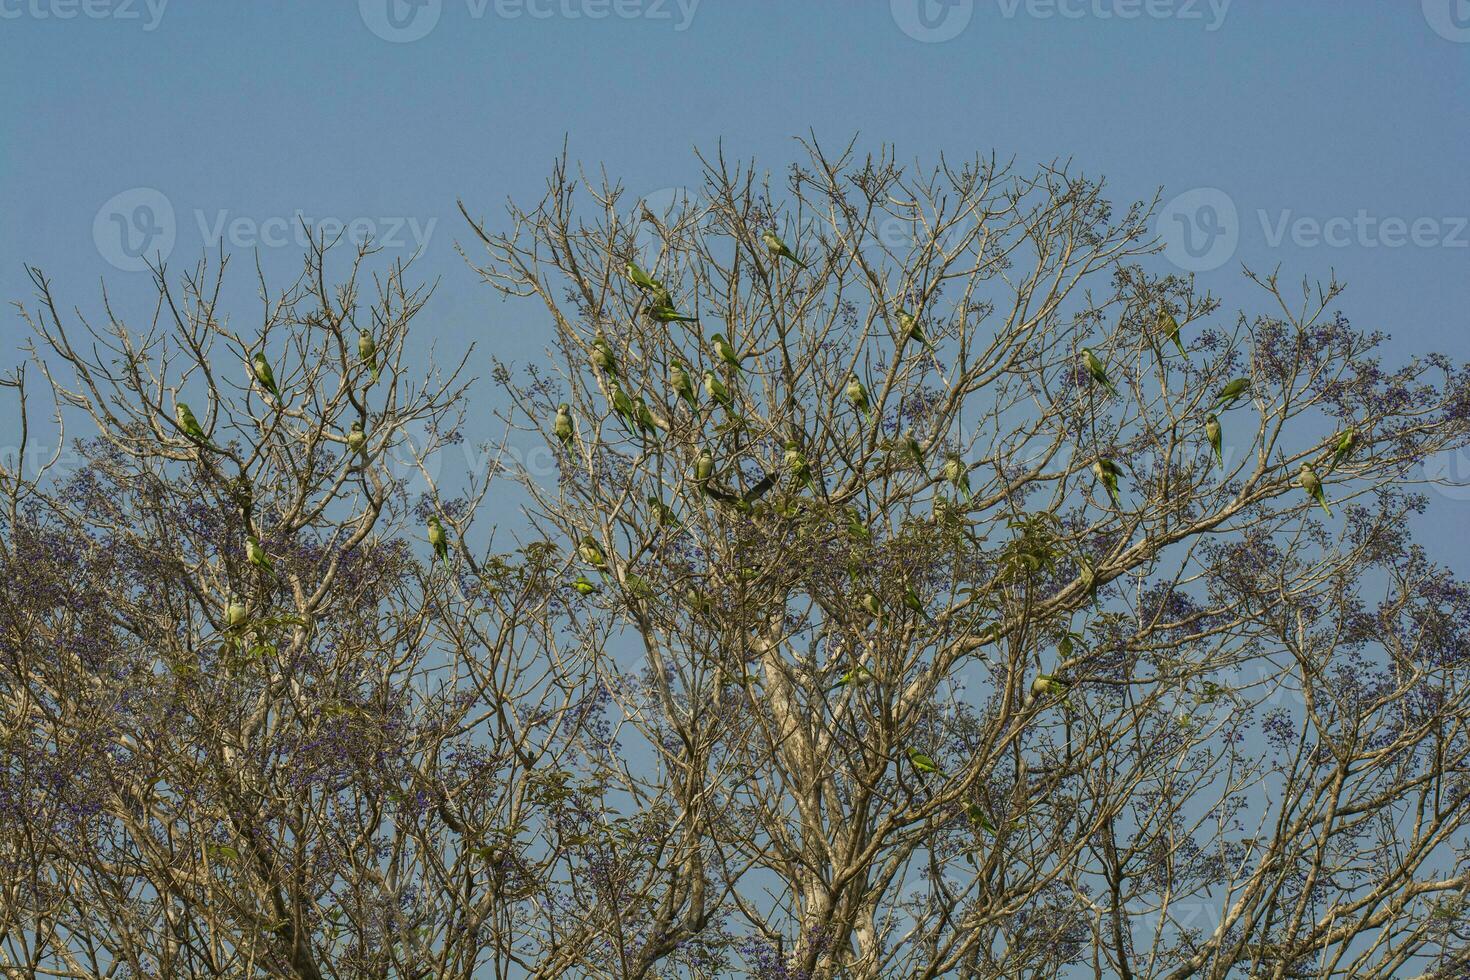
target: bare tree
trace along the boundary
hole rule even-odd
[[[156,283],[160,303],[146,328],[65,312],[36,272],[31,366],[9,378],[27,442],[38,373],[61,421],[85,426],[62,468],[5,472],[0,537],[1,963],[17,975],[392,977],[1455,977],[1467,969],[1467,637],[1470,591],[1412,543],[1422,460],[1470,442],[1470,374],[1437,355],[1385,367],[1381,338],[1337,314],[1339,283],[1287,288],[1274,276],[1246,275],[1256,311],[1229,315],[1189,279],[1151,273],[1150,205],[1114,210],[1099,184],[1058,163],[1028,173],[990,158],[924,168],[812,145],[778,182],[751,165],[707,157],[703,185],[662,215],[557,164],[543,200],[490,221],[464,208],[487,283],[545,308],[552,330],[546,364],[492,366],[504,446],[544,441],[555,473],[492,446],[466,487],[440,490],[434,461],[466,436],[470,355],[415,378],[407,340],[430,295],[360,249],[331,287],[327,243],[313,245],[298,282],[262,295],[259,325],[239,332],[217,308],[224,262]],[[523,503],[516,527],[488,503],[491,486]]]

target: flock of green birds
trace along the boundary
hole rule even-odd
[[[628,396],[621,383],[617,353],[600,330],[591,344],[589,360],[599,376],[611,410],[629,430],[654,441],[667,425],[654,416],[642,395]],[[678,311],[671,290],[630,259],[623,269],[626,279],[644,295],[647,315],[659,323],[696,323],[697,317]],[[1217,414],[1234,407],[1251,392],[1249,379],[1242,377],[1227,382],[1218,391],[1203,424],[1204,436],[1223,470],[1223,430]],[[795,486],[816,490],[811,465],[795,439],[784,442],[783,467]],[[867,423],[873,423],[875,407],[859,374],[849,372],[841,397]],[[675,359],[668,372],[671,390],[695,412],[699,408],[699,392],[687,365]],[[1082,345],[1076,354],[1089,379],[1113,397],[1120,395],[1103,361],[1094,350]],[[1115,508],[1121,506],[1119,484],[1124,470],[1115,460],[1100,456],[1090,466]],[[736,403],[725,381],[712,369],[702,372],[701,385],[706,396],[738,422]],[[971,495],[968,466],[958,453],[948,453],[941,471],[942,478],[967,502]],[[175,402],[175,421],[186,437],[207,451],[219,453],[186,403]],[[742,377],[742,357],[722,333],[709,337],[714,354],[734,384]],[[263,352],[256,352],[247,363],[254,382],[278,404],[282,397],[271,366]],[[570,448],[576,439],[576,423],[569,403],[558,404],[550,428],[561,446]],[[426,536],[436,558],[449,567],[449,536],[439,515],[431,513],[426,520]],[[361,366],[376,384],[380,375],[379,353],[371,332],[360,329],[357,350]],[[1302,462],[1295,482],[1331,516],[1321,479],[1310,463]],[[808,265],[771,229],[760,233],[761,242],[774,260],[790,262],[804,270]],[[606,556],[594,538],[585,535],[576,548],[579,559],[604,577],[610,572]],[[693,469],[694,484],[709,493],[716,475],[714,457],[706,447],[698,452]],[[1065,698],[1066,682],[1042,673],[1032,682],[1028,702],[1049,697]],[[933,351],[916,314],[901,308],[894,311],[898,326],[907,338]],[[1178,321],[1168,310],[1159,311],[1156,331],[1187,358]],[[898,446],[918,470],[926,468],[925,450],[910,428],[905,430]],[[244,545],[246,560],[268,574],[273,564],[259,540],[247,532]],[[245,603],[232,598],[224,611],[227,628],[238,631],[249,625],[250,613]],[[1359,436],[1355,427],[1339,435],[1330,465],[1332,470],[1358,447]],[[351,454],[366,458],[368,437],[360,421],[354,421],[343,440]],[[865,666],[849,668],[829,690],[865,685],[876,679]],[[931,756],[910,747],[906,756],[915,770],[923,775],[943,775]],[[883,620],[882,601],[869,590],[859,601],[871,620]],[[927,620],[929,613],[911,585],[903,593],[903,606]],[[661,524],[677,524],[673,511],[657,497],[648,498]],[[582,573],[570,585],[581,597],[596,593],[599,587]],[[627,587],[651,595],[653,590],[637,576],[627,575]],[[982,814],[981,823],[994,832]]]

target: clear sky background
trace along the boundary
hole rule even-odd
[[[813,131],[825,142],[895,143],[900,161],[993,150],[1024,165],[1063,157],[1107,180],[1120,203],[1162,191],[1169,255],[1234,308],[1260,309],[1260,295],[1240,277],[1240,265],[1281,268],[1285,280],[1335,273],[1351,286],[1340,306],[1360,327],[1391,332],[1395,358],[1433,349],[1470,361],[1470,2],[1460,0],[681,0],[0,0],[0,293],[9,301],[30,298],[23,263],[44,268],[65,301],[96,313],[104,279],[118,306],[141,324],[151,310],[136,251],[166,249],[179,271],[219,238],[236,258],[237,316],[256,315],[249,274],[254,252],[281,283],[299,266],[295,216],[358,222],[400,255],[422,243],[421,275],[442,280],[417,335],[456,352],[470,341],[518,365],[537,357],[549,335],[544,315],[529,304],[506,304],[479,282],[454,249],[469,238],[455,199],[494,221],[506,197],[534,201],[565,139],[574,159],[619,178],[633,195],[699,183],[693,147],[724,147],[779,172],[799,152],[791,137]],[[1453,564],[1470,523],[1470,490],[1440,492],[1434,514],[1458,533],[1426,536],[1432,552]],[[23,325],[10,311],[0,321],[2,366],[19,361]],[[1438,461],[1442,470],[1470,477],[1470,458]],[[14,419],[0,417],[0,447],[16,442]]]

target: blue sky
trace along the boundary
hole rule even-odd
[[[994,150],[1025,164],[1069,156],[1080,169],[1106,177],[1119,202],[1162,191],[1172,256],[1234,308],[1259,304],[1238,268],[1280,266],[1285,280],[1335,273],[1351,285],[1341,305],[1357,325],[1390,331],[1396,355],[1435,349],[1470,360],[1470,126],[1470,1],[1452,0],[881,0],[859,3],[740,0],[188,0],[0,0],[0,174],[0,289],[7,301],[28,298],[23,262],[44,268],[65,300],[95,312],[103,279],[122,308],[144,318],[147,281],[123,240],[167,246],[178,269],[219,237],[236,256],[241,316],[255,312],[247,267],[257,247],[266,270],[283,278],[298,266],[294,216],[356,222],[403,255],[422,243],[421,275],[442,281],[420,329],[451,351],[471,341],[517,363],[536,357],[544,341],[539,310],[502,303],[464,264],[453,247],[468,238],[455,199],[493,220],[505,198],[534,199],[565,139],[574,159],[618,177],[635,195],[698,182],[693,146],[725,149],[779,171],[797,153],[791,137],[813,131],[825,142],[895,143],[901,160]],[[20,358],[21,323],[9,312],[0,323],[6,367]],[[1470,528],[1469,491],[1442,496],[1449,518]],[[1470,476],[1470,458],[1444,464]]]

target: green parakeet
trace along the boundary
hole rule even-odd
[[[851,540],[862,543],[870,543],[873,537],[872,532],[865,522],[861,513],[854,507],[848,507],[846,513],[847,520],[846,531]]]
[[[593,341],[591,353],[591,362],[597,370],[611,377],[616,377],[618,373],[618,368],[616,355],[608,339],[602,332],[598,331]]]
[[[924,753],[911,747],[906,750],[907,757],[916,770],[922,773],[939,775],[941,771],[934,760]]]
[[[968,475],[969,469],[958,454],[948,454],[943,470],[943,476],[964,499],[968,500],[972,493]]]
[[[861,414],[871,421],[872,409],[867,390],[856,372],[850,372],[844,390],[844,395],[848,402]]]
[[[1048,674],[1038,674],[1031,684],[1030,694],[1033,699],[1039,699],[1051,696],[1060,696],[1066,693],[1067,685],[1052,675]]]
[[[1117,396],[1119,392],[1109,378],[1104,364],[1090,348],[1082,347],[1081,352],[1084,365],[1088,373],[1095,382],[1105,387],[1112,395]]]
[[[863,686],[873,681],[875,677],[866,667],[858,666],[844,672],[837,681],[828,688],[828,692],[851,685],[856,686]]]
[[[1173,314],[1166,309],[1160,308],[1157,320],[1157,329],[1166,338],[1174,343],[1180,354],[1187,359],[1188,355],[1182,343],[1180,326]]]
[[[914,434],[912,428],[907,428],[904,432],[902,440],[902,447],[906,455],[916,468],[922,472],[925,468],[925,459],[923,447]]]
[[[652,278],[649,274],[634,262],[630,260],[625,264],[624,271],[626,278],[637,288],[644,291],[658,291],[662,288],[660,283]]]
[[[669,379],[675,393],[687,403],[691,410],[697,411],[698,405],[697,394],[687,369],[683,363],[675,361],[670,368]]]
[[[713,455],[709,449],[703,447],[698,454],[694,469],[695,482],[703,488],[707,486],[714,474],[715,465]]]
[[[563,446],[569,446],[575,437],[575,430],[569,403],[564,402],[558,405],[553,425],[553,433]]]
[[[1298,473],[1298,485],[1316,500],[1329,517],[1333,516],[1327,502],[1321,481],[1313,468],[1308,463],[1302,463]]]
[[[926,621],[931,619],[920,596],[912,585],[906,585],[902,599],[904,606]]]
[[[245,543],[245,553],[247,561],[251,564],[266,571],[271,571],[272,564],[267,554],[256,537],[252,535],[247,535]]]
[[[1338,440],[1330,466],[1330,470],[1335,470],[1339,464],[1354,452],[1359,444],[1359,435],[1355,427],[1343,432]]]
[[[432,514],[426,519],[428,540],[435,554],[447,567],[449,563],[448,554],[448,541],[447,534],[438,516]]]
[[[1223,469],[1222,428],[1218,418],[1212,414],[1207,419],[1205,425],[1205,432],[1207,439],[1217,458],[1219,466]]]
[[[623,390],[616,380],[609,379],[607,383],[608,399],[610,406],[619,417],[629,431],[636,430],[638,425],[634,403]]]
[[[653,495],[648,495],[646,501],[659,526],[678,526],[679,522],[672,508],[658,497]]]
[[[376,383],[379,377],[379,368],[376,344],[370,332],[366,329],[360,329],[358,341],[358,351],[360,362],[369,369],[372,383]]]
[[[881,602],[875,593],[866,590],[859,599],[861,608],[870,616],[881,621],[883,612]]]
[[[773,256],[791,261],[803,269],[807,267],[805,262],[800,259],[773,230],[768,229],[761,232],[761,241],[767,249]]]
[[[699,322],[697,317],[680,313],[670,305],[660,304],[651,304],[647,309],[647,314],[656,321],[661,323],[676,322]]]
[[[578,548],[579,557],[587,564],[597,570],[606,572],[607,567],[606,558],[598,544],[591,536],[587,535],[582,538]]]
[[[280,393],[273,375],[272,368],[262,352],[256,352],[251,361],[251,371],[257,382],[278,402],[280,401]]]
[[[360,421],[354,421],[351,425],[346,441],[349,451],[359,455],[366,456],[367,444],[367,439],[365,431]]]
[[[917,317],[901,307],[896,312],[896,317],[900,329],[907,338],[926,347],[931,347]]]
[[[634,401],[634,416],[638,430],[645,436],[657,441],[659,427],[656,420],[641,394]]]
[[[1215,411],[1231,408],[1243,397],[1248,393],[1250,386],[1250,380],[1242,377],[1231,380],[1220,389],[1216,396]]]
[[[1101,457],[1093,463],[1091,468],[1094,475],[1105,487],[1115,507],[1120,507],[1120,500],[1118,482],[1122,472],[1121,467],[1114,461],[1105,457]]]
[[[794,482],[799,486],[804,486],[810,489],[814,489],[813,480],[809,463],[797,444],[794,440],[787,440],[784,447],[784,463]]]
[[[579,574],[578,578],[571,583],[572,587],[579,595],[584,596],[594,594],[598,591],[598,587],[583,574]]]
[[[248,618],[248,609],[245,604],[236,599],[231,599],[226,608],[226,625],[231,628],[237,628],[245,624]]]
[[[182,402],[176,402],[175,419],[182,431],[192,440],[212,450],[215,448],[209,440],[188,405]]]
[[[714,333],[710,338],[718,357],[738,375],[741,369],[741,360],[734,348],[721,333]]]
[[[710,398],[720,405],[728,412],[734,412],[733,399],[728,390],[712,370],[706,369],[703,374],[703,385]]]

